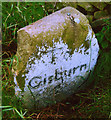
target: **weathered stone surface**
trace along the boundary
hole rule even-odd
[[[100,18],[108,16],[108,12],[106,10],[104,11],[98,11],[94,13],[94,19],[100,19]]]
[[[94,6],[100,10],[103,10],[106,6],[107,4],[103,2],[91,2],[90,4]]]
[[[32,24],[20,29],[18,32],[18,42],[19,40],[17,51],[17,56],[19,60],[19,66],[13,66],[14,71],[16,71],[14,75],[14,80],[16,85],[14,90],[21,95],[22,93],[25,103],[28,108],[38,108],[53,104],[62,100],[77,91],[80,86],[84,83],[89,74],[93,69],[96,63],[98,55],[99,47],[97,41],[89,23],[86,17],[81,13],[75,9],[71,7],[66,7],[50,15],[43,18]]]
[[[77,4],[79,3],[75,2],[63,2],[64,6],[68,6],[72,7],[77,8]]]
[[[86,15],[86,16],[90,23],[93,21],[93,15]]]
[[[111,4],[111,1],[107,1],[107,3],[105,0],[106,4]]]
[[[86,2],[78,2],[78,6],[82,7],[83,8],[87,11],[94,12],[94,8],[93,7],[90,3]]]

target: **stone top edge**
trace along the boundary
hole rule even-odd
[[[56,16],[60,17],[60,14],[64,14],[62,15],[67,17],[67,13],[71,13],[71,15],[78,14],[79,14],[83,17],[81,18],[86,18],[86,16],[81,13],[81,12],[74,8],[69,6],[63,8],[62,9],[55,12],[51,14],[49,14],[49,15],[42,18],[37,21],[34,22],[24,27],[19,29],[17,32],[21,31],[22,30],[29,29],[27,28],[32,28],[34,24],[37,25],[35,24],[40,24],[44,22],[45,21],[47,21],[47,18],[51,17],[49,18],[52,19],[53,19],[53,17],[56,13]],[[88,20],[85,22],[88,23]],[[77,17],[78,17],[78,16],[77,15]],[[64,16],[64,18],[65,18],[65,17]]]

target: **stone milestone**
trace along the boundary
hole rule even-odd
[[[16,95],[23,97],[25,106],[28,108],[41,108],[59,102],[77,91],[79,87],[83,84],[87,78],[89,74],[93,70],[97,60],[99,48],[97,41],[90,25],[86,17],[81,13],[75,9],[71,7],[66,7],[58,11],[39,20],[38,21],[18,30],[18,44],[16,56],[18,57],[19,63],[17,66],[16,61],[13,66],[14,75],[15,89]]]

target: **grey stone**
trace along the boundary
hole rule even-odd
[[[70,95],[78,91],[79,87],[84,83],[87,78],[89,74],[93,69],[96,63],[98,55],[99,47],[93,31],[86,17],[81,13],[75,9],[71,7],[66,7],[50,15],[43,18],[32,24],[20,29],[18,32],[18,39],[19,43],[18,44],[16,56],[18,57],[19,63],[18,67],[16,64],[16,60],[14,60],[13,70],[14,76],[14,80],[16,85],[15,88],[16,95],[21,96],[23,95],[24,103],[26,107],[30,109],[46,107],[46,106],[51,105],[64,99]]]

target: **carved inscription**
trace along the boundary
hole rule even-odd
[[[33,77],[29,82],[29,86],[32,88],[38,88],[43,85],[46,85],[46,83],[51,84],[53,82],[60,81],[62,84],[64,82],[64,78],[67,79],[67,77],[71,77],[72,73],[73,74],[73,76],[78,68],[81,72],[82,69],[86,69],[86,64],[83,64],[83,65],[72,68],[67,71],[68,70],[65,70],[62,72],[57,69],[55,71],[55,75],[52,75],[48,77],[44,77],[44,78],[40,76]]]

